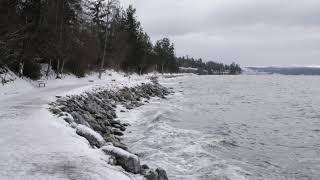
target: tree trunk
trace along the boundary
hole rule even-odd
[[[21,61],[19,64],[19,77],[22,77],[23,76],[24,62]]]
[[[161,66],[162,76],[164,73],[164,64],[161,64]]]
[[[56,71],[57,75],[56,77],[57,79],[61,76],[59,76],[60,68],[60,59],[58,59],[57,64]]]
[[[104,45],[103,56],[100,67],[99,75],[99,79],[103,78],[102,77],[102,73],[104,69],[104,63],[106,54],[108,34],[109,18],[110,4],[110,0],[108,0],[107,5],[108,6],[107,9],[107,14],[106,19],[107,17],[106,23],[106,27],[105,40]]]
[[[62,77],[62,75],[64,68],[65,63],[65,59],[63,59],[62,62],[60,70],[60,74]]]
[[[61,78],[62,67],[64,63],[62,60],[62,64],[60,68],[60,59],[62,56],[63,49],[62,40],[63,27],[64,23],[64,1],[62,1],[61,17],[60,30],[59,40],[60,52],[60,57],[58,61],[58,65],[57,69],[58,75],[57,73],[58,78],[62,79]]]
[[[46,75],[47,80],[50,72],[51,63],[51,59],[50,59],[48,64],[46,74]]]

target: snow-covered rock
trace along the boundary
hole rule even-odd
[[[66,122],[70,124],[75,123],[74,119],[70,114],[65,112],[62,112],[59,114],[60,118],[61,118],[66,121]]]
[[[0,68],[0,80],[3,86],[6,83],[16,80],[17,78],[15,74],[6,68]]]
[[[126,171],[134,173],[139,173],[141,169],[139,157],[135,155],[128,152],[120,148],[115,147],[111,144],[109,144],[107,145],[102,147],[102,150],[107,154],[115,157],[117,162],[117,164],[121,165]]]
[[[89,142],[91,146],[95,146],[99,148],[103,146],[106,142],[105,141],[101,135],[90,128],[86,126],[82,125],[78,125],[76,128],[76,133],[81,136],[87,139]]]

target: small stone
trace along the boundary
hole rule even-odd
[[[126,128],[123,126],[121,126],[120,129],[122,131],[126,131]]]

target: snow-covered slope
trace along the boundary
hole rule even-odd
[[[148,81],[146,77],[141,77],[134,75],[129,78],[120,73],[108,71],[103,75],[102,81],[97,78],[97,74],[93,74],[80,79],[70,76],[66,77],[62,80],[48,80],[46,88],[39,88],[36,81],[29,81],[17,78],[17,80],[0,87],[0,167],[0,179],[87,179],[108,179],[113,180],[142,179],[141,176],[126,173],[122,168],[108,165],[108,157],[100,150],[91,148],[85,139],[77,135],[74,129],[70,128],[68,124],[54,116],[47,110],[49,102],[55,99],[55,96],[60,95],[75,94],[98,88],[120,88],[124,86],[133,86]]]

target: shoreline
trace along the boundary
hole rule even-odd
[[[119,165],[127,172],[144,176],[148,180],[164,180],[168,179],[166,171],[160,167],[154,170],[150,168],[146,164],[141,165],[139,157],[131,152],[123,142],[122,136],[124,135],[127,126],[131,124],[121,122],[121,120],[114,120],[118,118],[117,111],[120,107],[120,112],[130,111],[130,110],[148,103],[151,98],[158,97],[165,99],[167,95],[173,93],[172,91],[158,83],[156,79],[151,79],[152,83],[140,83],[142,84],[130,88],[124,87],[118,90],[100,90],[83,93],[79,95],[72,95],[64,97],[57,96],[57,101],[50,103],[50,111],[69,124],[71,128],[75,129],[77,134],[87,139],[91,147],[101,149],[109,158],[108,164],[113,165]]]

